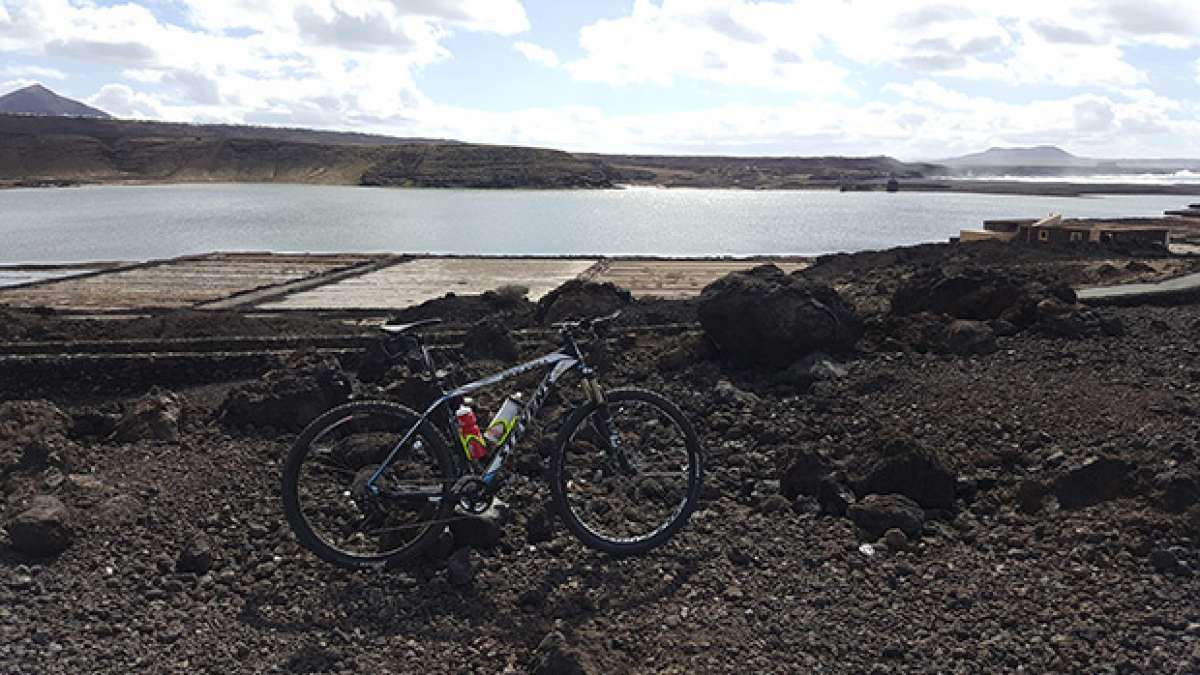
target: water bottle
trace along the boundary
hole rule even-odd
[[[487,452],[487,447],[482,437],[475,414],[471,408],[464,402],[456,411],[456,417],[459,427],[460,440],[469,459],[476,461],[486,456]]]
[[[518,395],[506,399],[488,426],[483,436],[492,447],[497,447],[507,440],[515,423],[516,419],[522,408]]]

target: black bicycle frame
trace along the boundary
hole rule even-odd
[[[449,402],[459,399],[484,388],[536,369],[552,366],[527,402],[507,438],[496,451],[481,478],[486,483],[490,485],[517,444],[524,430],[535,418],[559,379],[568,372],[577,369],[581,371],[583,388],[589,399],[600,403],[603,399],[599,388],[592,379],[592,370],[585,362],[582,354],[573,339],[567,337],[565,346],[557,351],[461,386],[442,395],[427,408],[420,418],[392,449],[386,458],[367,483],[369,489],[376,494],[380,493],[375,483],[394,461],[403,447],[410,441],[421,425],[427,423],[436,410]],[[454,412],[447,407],[453,436],[458,437]]]

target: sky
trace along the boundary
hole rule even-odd
[[[1096,157],[1200,157],[1200,9],[1196,0],[1017,0],[966,2],[914,0],[523,0],[0,0],[0,92],[36,82],[122,117],[205,123],[220,122],[309,127],[613,153],[786,155],[885,154],[904,159],[936,159],[998,146],[1054,144],[1080,155]]]

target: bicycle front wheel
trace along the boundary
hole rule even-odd
[[[566,421],[552,464],[552,490],[558,511],[573,534],[589,547],[614,555],[641,554],[665,543],[686,523],[700,496],[702,481],[702,448],[693,427],[674,404],[655,393],[634,389],[608,391],[604,405],[590,402],[577,409]]]
[[[399,444],[420,419],[414,411],[391,402],[352,402],[330,410],[312,422],[295,441],[283,469],[282,500],[287,519],[301,544],[324,560],[348,568],[371,567],[408,560],[423,551],[443,529],[456,501],[450,494],[460,472],[440,435],[425,422],[403,445]],[[373,483],[377,490],[372,490],[369,482],[393,451],[394,459]]]

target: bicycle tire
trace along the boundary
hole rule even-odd
[[[554,504],[558,513],[571,533],[585,545],[609,555],[622,556],[642,554],[667,543],[686,523],[700,498],[703,480],[703,450],[694,428],[677,406],[659,394],[641,389],[628,388],[608,391],[605,396],[607,406],[618,406],[624,402],[639,402],[657,408],[681,430],[688,458],[687,483],[684,500],[667,522],[648,536],[634,540],[609,538],[589,527],[576,514],[570,503],[566,465],[569,445],[586,420],[601,407],[596,402],[589,402],[574,410],[564,423],[551,464],[551,485]]]
[[[321,559],[348,569],[389,567],[416,557],[432,545],[445,526],[430,525],[411,542],[402,548],[382,554],[362,555],[341,549],[327,543],[313,528],[302,510],[299,482],[304,462],[313,446],[313,442],[347,420],[358,416],[377,415],[394,420],[398,432],[394,442],[398,442],[404,433],[420,420],[420,415],[407,407],[387,401],[355,401],[336,407],[319,416],[304,429],[293,444],[284,465],[281,480],[281,494],[284,511],[289,525],[302,545]],[[440,434],[427,421],[417,433],[424,448],[436,462],[443,486],[442,498],[434,509],[432,521],[444,521],[454,509],[455,501],[447,497],[451,488],[463,471]]]

